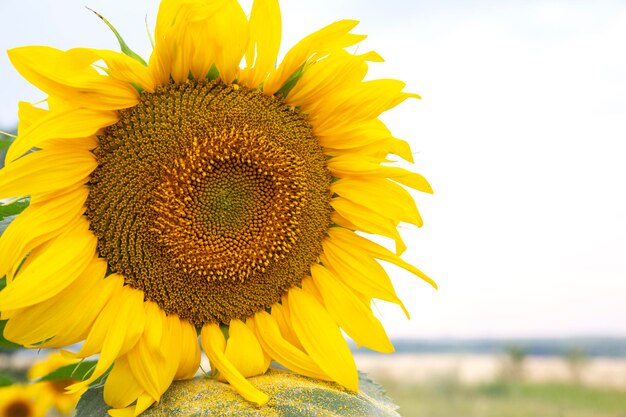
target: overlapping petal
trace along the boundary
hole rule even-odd
[[[28,196],[62,190],[84,183],[87,178],[96,167],[97,163],[93,154],[84,150],[67,147],[67,148],[41,150],[26,155],[0,170],[0,198],[8,198],[20,196]]]
[[[253,2],[252,9],[250,16],[250,38],[245,56],[246,62],[246,68],[241,71],[238,77],[238,83],[245,85],[251,88],[255,88],[262,83],[274,67],[278,54],[280,46],[282,24],[280,11],[278,0],[257,0]]]
[[[92,65],[95,61],[99,59],[93,50],[81,48],[64,51],[49,47],[41,46],[29,46],[12,49],[8,51],[9,57],[13,65],[22,76],[34,85],[49,95],[53,95],[72,102],[75,106],[99,110],[117,110],[134,106],[138,103],[139,94],[135,88],[127,82],[119,80],[107,75],[100,74]]]
[[[63,233],[51,240],[44,251],[32,255],[29,263],[21,268],[16,279],[0,292],[0,310],[13,310],[33,305],[46,300],[60,292],[80,276],[86,268],[93,256],[96,246],[96,238],[88,231],[88,223],[84,217],[80,217],[69,225]]]
[[[325,308],[310,294],[299,288],[293,287],[286,297],[290,309],[292,326],[299,339],[302,343],[306,351],[317,365],[332,379],[351,390],[358,391],[358,377],[355,364],[349,349],[336,323]]]
[[[202,327],[201,338],[202,346],[212,365],[217,371],[222,374],[223,378],[236,388],[243,397],[250,401],[260,405],[267,403],[269,399],[267,395],[257,389],[246,379],[241,370],[236,367],[225,355],[226,341],[222,332],[217,324],[207,324]]]
[[[266,95],[271,95],[276,93],[287,81],[293,74],[309,62],[322,58],[332,53],[341,51],[345,48],[359,42],[366,37],[363,35],[357,35],[349,32],[359,23],[354,20],[343,20],[331,24],[311,34],[304,38],[288,51],[281,63],[270,75],[264,85],[263,90]]]

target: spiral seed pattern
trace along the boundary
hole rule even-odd
[[[98,166],[92,174],[86,214],[98,241],[99,254],[107,260],[111,271],[124,275],[126,284],[143,291],[147,300],[155,301],[166,313],[175,313],[199,326],[211,322],[227,323],[234,318],[243,319],[278,302],[283,294],[309,274],[311,264],[317,260],[330,222],[330,179],[325,156],[304,116],[277,98],[264,96],[260,91],[235,85],[227,86],[218,81],[190,81],[183,84],[169,84],[152,93],[143,93],[139,105],[120,112],[120,121],[105,130],[94,153],[98,159]]]

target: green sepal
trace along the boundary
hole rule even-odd
[[[104,17],[100,14],[94,10],[87,7],[87,9],[91,11],[99,17],[110,29],[116,37],[119,43],[122,52],[126,55],[134,59],[139,62],[145,66],[147,66],[147,64],[143,58],[139,55],[130,49],[120,34],[110,22]]]
[[[304,68],[305,64],[301,65],[287,80],[279,89],[275,95],[282,97],[286,97],[293,88],[297,83],[303,74],[304,72]]]
[[[215,64],[213,64],[209,70],[209,71],[206,76],[207,79],[213,81],[211,80],[216,80],[219,76],[219,72]]]
[[[59,368],[38,380],[39,381],[52,381],[77,380],[84,380],[90,375],[91,375],[96,366],[97,361],[82,361],[78,363],[66,365]]]
[[[19,214],[28,207],[29,203],[29,199],[23,198],[24,199],[19,199],[9,202],[11,203],[0,204],[0,221],[8,217],[15,216]]]

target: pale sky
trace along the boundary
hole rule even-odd
[[[406,102],[383,117],[395,135],[410,142],[416,157],[415,169],[427,177],[435,189],[435,195],[416,195],[425,223],[424,228],[403,227],[409,249],[403,257],[434,277],[441,287],[437,292],[400,270],[388,268],[413,318],[407,322],[397,308],[377,303],[390,336],[431,337],[523,337],[603,335],[626,336],[626,85],[626,1],[516,1],[432,0],[428,1],[320,0],[315,2],[283,1],[283,53],[301,37],[341,17],[362,20],[356,32],[370,35],[358,51],[377,50],[387,62],[373,65],[370,77],[397,78],[407,82],[407,90],[421,94],[424,100]],[[150,48],[145,27],[146,15],[152,27],[158,4],[152,0],[0,0],[1,25],[0,50],[22,45],[43,44],[65,49],[77,46],[117,49],[114,36],[84,5],[97,10],[115,24],[132,48],[147,58]],[[18,100],[37,101],[44,97],[16,74],[4,54],[0,55],[0,128],[15,124]]]

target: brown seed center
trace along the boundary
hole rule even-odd
[[[2,416],[11,417],[30,417],[34,416],[35,411],[33,405],[23,400],[17,400],[12,402],[5,406]]]
[[[100,146],[94,151],[100,162],[91,179],[87,213],[92,229],[97,236],[100,255],[106,258],[112,271],[123,275],[127,284],[142,291],[168,313],[174,313],[199,325],[209,322],[228,322],[233,318],[245,318],[274,304],[290,288],[300,283],[321,251],[321,242],[330,223],[330,177],[322,150],[304,116],[275,97],[267,97],[257,90],[225,85],[217,81],[194,81],[183,84],[169,84],[150,94],[143,94],[138,106],[120,112],[120,121],[106,130],[99,140]]]

